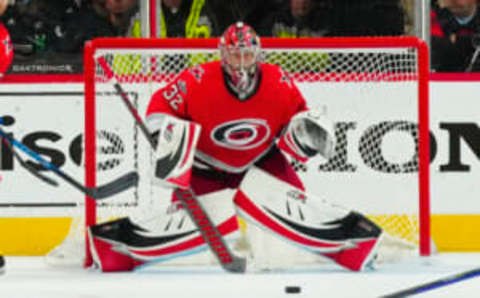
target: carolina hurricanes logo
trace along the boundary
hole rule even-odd
[[[248,150],[259,146],[265,142],[271,135],[270,129],[265,120],[255,119],[242,119],[224,123],[214,128],[211,133],[211,138],[217,145],[236,150]]]

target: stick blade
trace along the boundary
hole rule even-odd
[[[58,182],[45,175],[42,174],[34,168],[29,163],[25,162],[22,161],[21,163],[27,171],[28,171],[33,175],[42,181],[48,184],[56,187],[58,186]]]
[[[236,273],[244,273],[246,270],[247,261],[246,258],[235,256],[233,256],[233,258],[231,262],[227,263],[223,263],[222,265],[225,270],[229,272]]]
[[[88,189],[88,195],[93,198],[98,200],[107,198],[114,195],[124,191],[132,187],[137,186],[139,181],[139,177],[138,173],[134,172],[130,172],[108,183],[93,189]]]

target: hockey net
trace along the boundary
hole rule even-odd
[[[336,145],[334,157],[327,161],[313,159],[307,163],[307,171],[299,171],[309,192],[343,206],[362,211],[384,228],[394,243],[393,255],[397,254],[396,250],[409,250],[421,255],[430,255],[429,211],[428,84],[428,59],[425,44],[415,38],[406,37],[382,38],[262,39],[263,61],[280,65],[296,82],[311,107],[327,107],[329,116],[335,121]],[[88,197],[79,205],[86,208],[75,215],[70,234],[63,243],[50,254],[50,262],[81,260],[85,258],[87,266],[91,262],[88,251],[85,256],[85,226],[126,215],[145,219],[160,212],[169,202],[170,194],[152,183],[150,176],[152,154],[147,143],[98,61],[105,60],[142,116],[152,94],[170,81],[184,69],[208,61],[219,59],[216,39],[195,40],[173,39],[97,39],[87,44],[85,53],[85,164],[87,185],[92,186],[107,182],[129,171],[137,171],[140,175],[140,183],[137,187],[97,203]],[[265,256],[295,263],[304,258],[294,252],[287,255],[284,246],[271,238],[254,236],[249,238],[265,248]],[[247,232],[254,228],[242,221],[241,225]],[[252,243],[239,243],[246,250]],[[191,263],[204,263],[194,258]]]

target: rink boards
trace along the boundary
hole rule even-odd
[[[355,99],[355,89],[346,88],[342,91],[329,91],[328,85],[320,91],[311,91],[308,86],[299,85],[312,106],[325,104],[331,117],[338,123],[343,122],[347,128],[344,133],[348,139],[343,165],[324,168],[321,160],[312,160],[309,164],[309,173],[303,176],[310,192],[347,206],[378,213],[407,210],[418,201],[418,179],[415,172],[408,172],[403,166],[409,162],[415,152],[415,142],[408,130],[392,130],[382,136],[381,145],[382,158],[401,172],[391,172],[377,168],[374,164],[367,164],[359,149],[359,145],[369,128],[380,123],[404,121],[416,125],[417,119],[415,98],[411,86],[401,87],[396,93],[387,87],[367,102],[349,101],[339,105],[338,98]],[[480,250],[480,244],[474,227],[480,223],[480,203],[477,198],[480,193],[476,178],[479,170],[480,133],[478,132],[479,106],[477,95],[480,88],[476,82],[435,83],[431,84],[430,116],[431,144],[435,143],[431,161],[432,225],[433,237],[439,250]],[[76,83],[63,84],[0,84],[0,95],[2,99],[3,115],[13,116],[17,123],[4,129],[24,142],[36,146],[40,153],[79,180],[84,179],[80,136],[83,130],[83,85]],[[83,199],[83,195],[62,182],[58,188],[42,184],[13,162],[8,153],[2,150],[0,170],[0,213],[0,231],[10,239],[7,243],[1,242],[0,249],[7,253],[42,254],[61,241],[67,232],[70,221],[69,215],[77,209],[76,204]],[[124,112],[124,106],[111,106],[110,117]],[[137,88],[127,91],[141,93],[150,91]],[[125,172],[121,164],[114,170],[121,174]],[[106,159],[123,157],[109,155]],[[117,133],[122,137],[129,138],[123,133]],[[121,122],[116,129],[122,130]]]

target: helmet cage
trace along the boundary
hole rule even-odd
[[[219,45],[222,66],[228,74],[230,86],[241,96],[247,94],[254,89],[256,81],[258,78],[258,65],[260,61],[260,41],[255,32],[249,26],[238,23],[229,27],[221,38]]]

